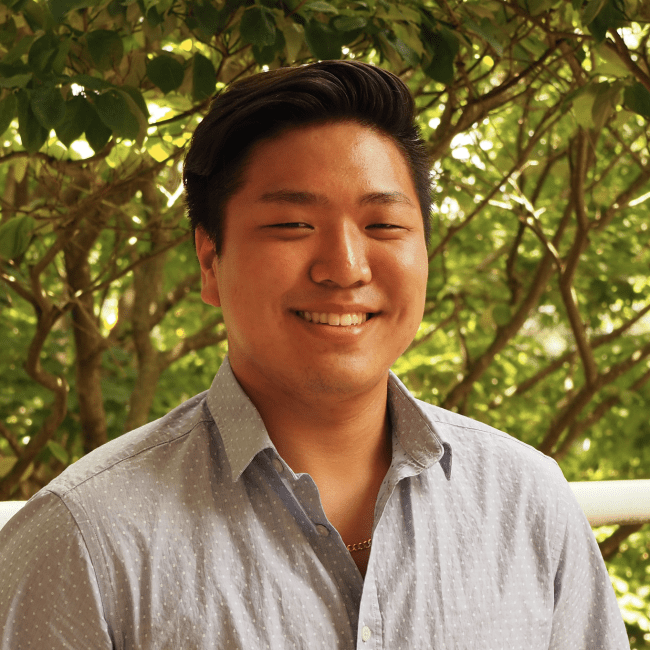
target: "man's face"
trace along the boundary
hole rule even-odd
[[[197,231],[197,249],[202,266],[203,298],[209,304],[221,306],[228,333],[229,357],[234,372],[243,387],[271,394],[278,390],[300,399],[301,394],[327,394],[344,398],[358,395],[386,381],[388,369],[412,341],[422,317],[427,283],[428,262],[418,198],[404,157],[390,139],[356,123],[340,122],[294,129],[254,147],[242,186],[226,205],[222,254],[218,258],[203,231]]]

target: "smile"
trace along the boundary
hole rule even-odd
[[[342,327],[353,325],[359,325],[367,321],[374,314],[362,313],[350,313],[346,314],[330,313],[324,313],[304,311],[297,311],[296,314],[304,320],[317,324],[323,324]]]

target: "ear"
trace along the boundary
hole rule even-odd
[[[218,280],[216,270],[217,270],[218,260],[213,243],[203,228],[197,227],[195,233],[195,242],[197,255],[201,269],[201,298],[205,303],[217,307],[221,306],[219,294]]]

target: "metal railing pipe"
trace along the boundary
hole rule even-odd
[[[623,525],[643,523],[650,523],[650,480],[614,480],[606,481],[569,482],[569,484],[589,522],[592,527],[618,524]]]

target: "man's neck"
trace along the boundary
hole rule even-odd
[[[390,426],[387,411],[387,379],[370,390],[354,396],[341,397],[319,394],[288,394],[280,390],[264,389],[244,383],[237,377],[262,417],[270,437],[281,456],[296,473],[309,473],[315,481],[335,481],[379,471],[387,471],[391,458]]]

